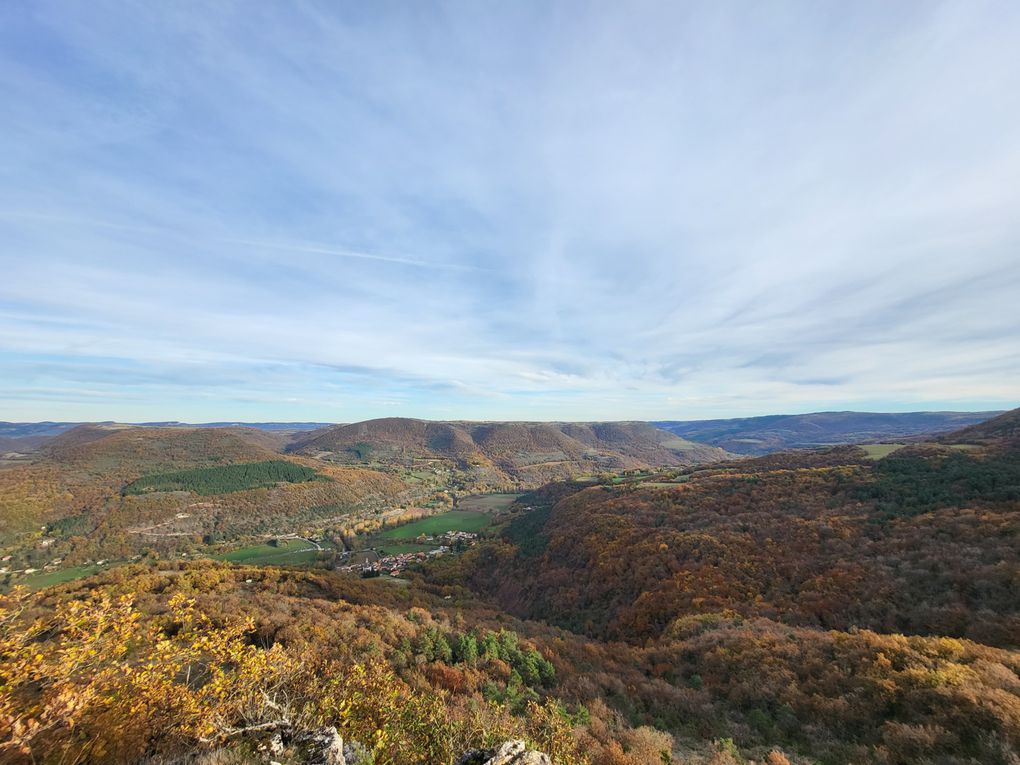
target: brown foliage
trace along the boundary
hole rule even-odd
[[[730,609],[746,616],[762,616],[799,625],[845,630],[858,626],[882,631],[967,637],[995,645],[1015,645],[1020,634],[1020,602],[1014,592],[1020,577],[1020,509],[1015,502],[977,503],[972,507],[939,509],[918,515],[878,520],[871,504],[854,499],[848,488],[868,481],[868,469],[857,464],[796,469],[772,468],[759,472],[703,470],[676,488],[592,487],[556,500],[541,531],[550,540],[539,558],[515,555],[513,549],[479,550],[461,564],[464,577],[518,614],[548,620],[591,635],[637,641],[660,635],[679,617]]]

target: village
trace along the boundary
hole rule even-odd
[[[339,561],[336,570],[357,573],[366,578],[386,575],[397,578],[408,566],[460,551],[477,544],[478,533],[455,530],[435,535],[420,535],[414,539],[414,546],[436,545],[433,549],[408,551],[390,554],[380,554],[373,549],[358,553],[344,553],[344,560],[353,561],[344,564]]]
[[[364,577],[388,576],[401,583],[399,576],[411,566],[444,556],[461,552],[479,542],[481,530],[490,526],[493,512],[505,508],[519,496],[515,494],[483,494],[462,498],[458,509],[426,514],[408,522],[396,523],[397,513],[406,514],[406,509],[396,507],[386,519],[390,524],[367,535],[358,542],[340,539],[321,530],[316,532],[267,534],[239,547],[230,544],[210,545],[207,538],[202,545],[195,541],[164,555],[184,559],[212,558],[238,564],[322,567]],[[122,558],[74,560],[69,566],[66,558],[59,554],[47,560],[37,553],[35,560],[22,562],[9,553],[0,558],[0,586],[22,583],[33,589],[89,576],[107,568],[141,560],[146,556],[138,554]],[[175,529],[172,524],[191,517],[190,513],[178,512],[172,519],[128,529],[129,533],[150,536],[157,539],[188,539],[196,534]],[[35,548],[41,553],[48,553],[55,546],[56,538],[47,536],[49,526],[41,526]]]

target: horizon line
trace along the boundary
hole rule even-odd
[[[517,419],[495,418],[491,419],[435,418],[396,415],[339,421],[310,419],[286,420],[227,420],[193,421],[166,419],[158,419],[139,421],[112,420],[0,420],[0,424],[21,425],[33,424],[74,425],[120,425],[136,427],[211,426],[222,426],[259,424],[266,425],[345,425],[388,419],[416,420],[428,422],[501,423],[557,423],[562,422],[583,423],[638,422],[648,423],[665,422],[689,422],[750,419],[769,417],[793,417],[823,414],[900,415],[923,414],[986,414],[995,415],[1005,413],[1018,406],[1004,409],[920,409],[905,411],[889,411],[842,409],[817,410],[806,412],[790,412],[770,413],[724,417],[703,417],[684,419],[657,418],[653,419],[633,418],[591,419]]]

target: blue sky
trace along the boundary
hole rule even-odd
[[[483,419],[676,419],[836,409],[1006,408],[1020,404],[1020,8],[1017,2],[396,3],[284,2],[39,2],[0,5],[0,419],[354,420],[377,416]]]

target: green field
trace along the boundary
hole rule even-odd
[[[428,535],[436,535],[451,531],[477,532],[490,524],[491,520],[490,516],[485,513],[468,510],[455,510],[422,518],[416,521],[382,532],[378,536],[384,539],[402,540],[413,539],[423,534]]]
[[[880,459],[906,446],[906,444],[900,443],[885,443],[881,444],[863,444],[859,445],[867,454],[870,459]],[[979,446],[971,444],[941,444],[942,447],[953,449],[966,452],[979,449]]]
[[[469,496],[458,499],[457,504],[458,509],[463,510],[482,512],[495,512],[507,509],[512,503],[523,495],[518,493],[507,493],[505,494],[484,494]],[[461,529],[467,531],[472,529]]]
[[[866,453],[868,458],[873,459],[880,459],[904,447],[904,443],[891,443],[889,444],[867,444],[859,445]]]
[[[299,483],[317,479],[326,480],[311,469],[285,460],[272,460],[260,462],[228,465],[206,468],[199,468],[154,474],[142,477],[124,487],[121,494],[128,495],[170,491],[190,491],[202,495],[213,495],[271,486],[284,482]]]
[[[217,560],[254,565],[270,564],[291,565],[303,565],[313,563],[318,559],[318,551],[314,549],[307,549],[312,546],[304,540],[298,539],[280,540],[279,546],[274,546],[267,543],[240,548],[213,556]]]
[[[49,572],[32,574],[25,577],[16,584],[22,584],[31,589],[39,589],[89,576],[99,571],[101,567],[94,564],[81,566],[69,567]]]

